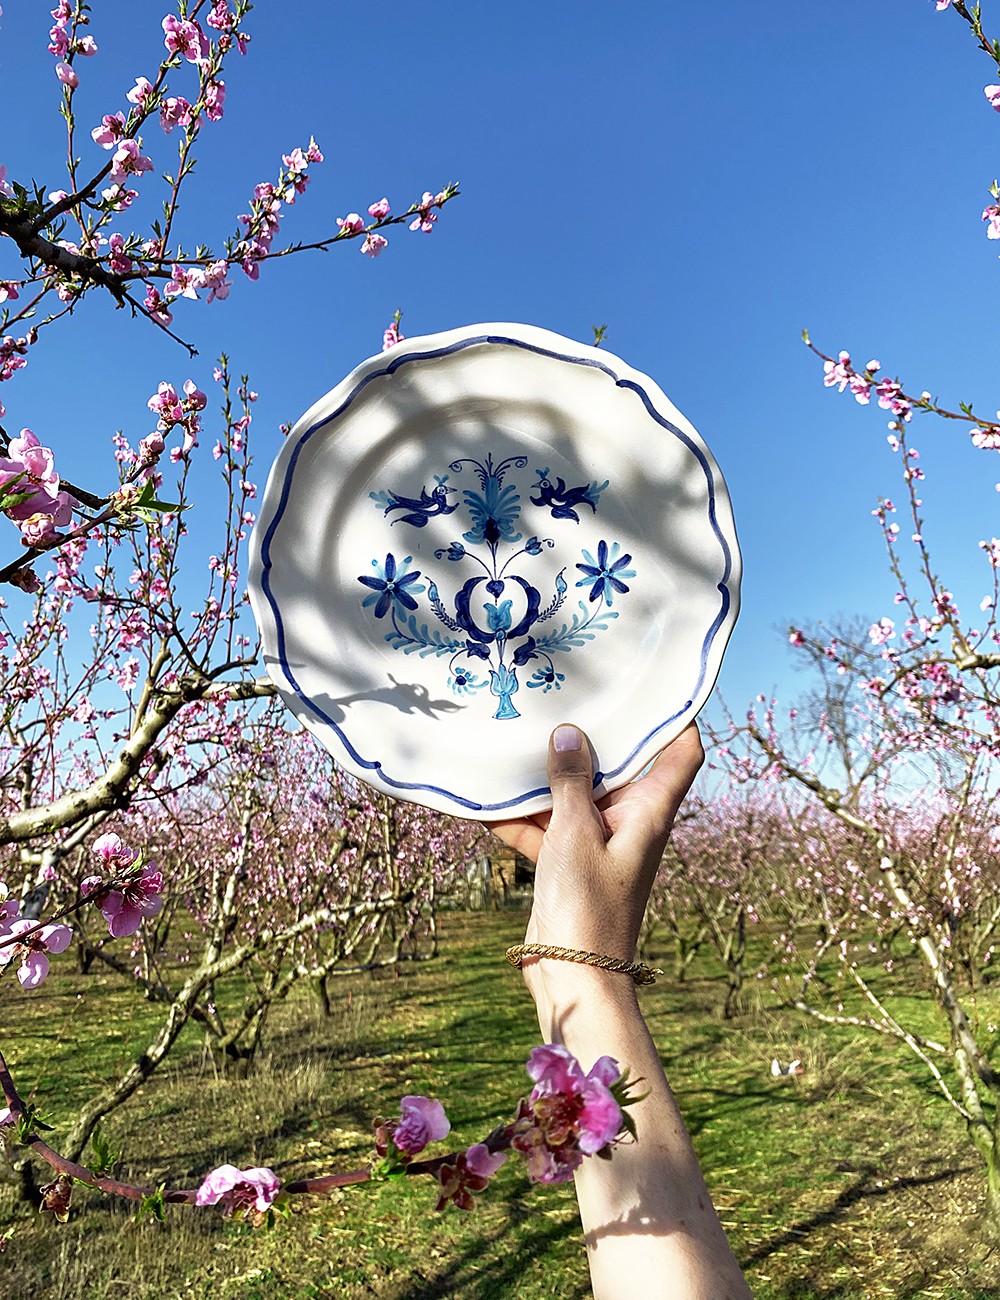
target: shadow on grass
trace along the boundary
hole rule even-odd
[[[562,1224],[540,1224],[519,1200],[508,1203],[512,1217],[496,1231],[472,1243],[434,1277],[428,1277],[417,1268],[413,1268],[413,1282],[406,1290],[398,1293],[397,1300],[441,1300],[459,1295],[468,1300],[491,1300],[516,1294],[516,1285],[529,1266],[537,1263],[555,1246],[568,1238],[580,1236],[580,1226],[575,1217]],[[591,1294],[589,1285],[584,1281],[567,1290],[552,1291],[563,1300],[582,1300]],[[492,1262],[487,1253],[491,1245],[497,1252]],[[580,1251],[584,1247],[580,1237]]]
[[[897,1195],[902,1190],[927,1186],[950,1181],[959,1175],[972,1172],[976,1166],[964,1166],[943,1170],[924,1176],[910,1176],[897,1179],[879,1187],[874,1181],[879,1170],[873,1166],[862,1169],[855,1183],[841,1191],[828,1206],[812,1215],[791,1225],[740,1259],[744,1270],[762,1262],[784,1247],[801,1244],[811,1233],[836,1221],[851,1207],[858,1202]],[[809,1291],[787,1290],[780,1293],[782,1297],[808,1296],[813,1300],[831,1300],[850,1293],[836,1287],[828,1290],[816,1289],[818,1281],[810,1277],[795,1280],[809,1283],[814,1289]]]

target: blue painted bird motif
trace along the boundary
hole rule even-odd
[[[423,486],[419,498],[406,497],[391,491],[373,492],[369,494],[371,499],[383,507],[385,516],[396,510],[409,511],[391,523],[406,522],[418,528],[424,528],[430,518],[448,515],[457,508],[458,502],[448,502],[447,495],[452,489],[446,486],[448,475],[440,476],[435,475],[437,485],[430,494]]]
[[[564,479],[560,477],[553,483],[549,478],[549,469],[536,469],[539,481],[532,489],[539,495],[532,495],[530,499],[537,506],[549,508],[553,517],[559,519],[571,519],[579,523],[579,515],[574,507],[589,506],[596,515],[598,500],[604,489],[608,487],[608,479],[599,485],[596,481],[589,484],[568,488]]]

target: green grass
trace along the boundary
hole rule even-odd
[[[1000,1268],[979,1219],[984,1176],[955,1116],[937,1097],[919,1062],[891,1041],[845,1029],[828,1030],[782,1010],[763,981],[753,983],[745,1015],[726,1024],[716,1017],[724,989],[706,965],[682,985],[663,980],[642,993],[650,1024],[695,1141],[714,1198],[758,1300],[869,1300],[877,1296],[965,1299],[1000,1295]],[[164,1069],[105,1125],[113,1144],[125,1147],[124,1177],[187,1187],[218,1163],[269,1164],[283,1179],[358,1166],[368,1159],[371,1119],[394,1113],[404,1092],[434,1093],[444,1100],[460,1143],[475,1141],[512,1110],[526,1083],[522,1063],[539,1034],[519,976],[503,963],[503,948],[518,937],[523,915],[444,916],[441,960],[335,984],[335,1014],[327,1019],[304,991],[276,1009],[263,1054],[248,1078],[221,1077],[190,1028]],[[176,1206],[165,1225],[132,1222],[129,1207],[79,1189],[70,1223],[58,1226],[17,1201],[12,1188],[0,1188],[0,1230],[13,1223],[16,1232],[0,1262],[0,1293],[6,1300],[216,1297],[262,1300],[358,1297],[561,1300],[590,1294],[572,1188],[533,1188],[511,1162],[470,1214],[433,1215],[434,1186],[418,1179],[346,1189],[325,1200],[299,1199],[293,1219],[270,1233]],[[110,1078],[140,1050],[161,1013],[105,974],[73,975],[64,966],[32,997],[4,987],[3,1044],[16,1079],[58,1129],[100,1081]],[[928,998],[906,999],[906,1012],[925,1033],[943,1036]],[[773,1080],[769,1059],[802,1056],[807,1073],[796,1080]],[[886,995],[886,977],[869,971]]]

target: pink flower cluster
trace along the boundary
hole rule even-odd
[[[135,933],[143,919],[158,915],[162,907],[163,878],[152,863],[140,867],[138,852],[127,847],[116,833],[105,833],[94,842],[93,851],[101,860],[105,871],[119,878],[134,870],[131,877],[119,881],[117,887],[108,886],[99,876],[88,877],[81,883],[81,892],[97,902],[113,937],[126,937]]]
[[[418,206],[417,215],[408,227],[412,231],[420,231],[424,233],[431,233],[438,218],[437,213],[432,209],[441,207],[445,201],[446,197],[444,190],[435,195],[425,190]]]
[[[183,399],[171,385],[161,381],[156,392],[147,403],[150,410],[158,416],[157,429],[139,442],[140,458],[147,464],[153,463],[164,450],[164,437],[174,426],[180,426],[183,432],[182,446],[171,450],[171,460],[175,463],[185,457],[198,445],[197,438],[201,428],[200,413],[207,404],[207,396],[189,379],[183,383]]]
[[[880,368],[880,362],[875,359],[869,361],[863,372],[854,370],[849,352],[841,351],[836,361],[824,360],[824,386],[837,388],[840,393],[849,389],[860,404],[868,405],[873,391],[876,395],[879,407],[889,411],[900,420],[909,421],[912,415],[912,402],[906,398],[898,381],[886,378],[876,381],[875,377]]]
[[[0,968],[6,968],[13,960],[19,960],[17,978],[24,988],[33,989],[39,986],[49,973],[48,953],[58,954],[64,951],[72,939],[72,932],[69,927],[58,923],[44,924],[19,917],[19,905],[15,900],[5,899],[0,905]]]
[[[375,1132],[376,1151],[381,1156],[386,1156],[391,1144],[406,1157],[411,1157],[422,1151],[430,1142],[442,1140],[449,1133],[451,1126],[441,1102],[426,1097],[409,1095],[403,1097],[400,1104],[400,1119],[396,1121],[376,1121]]]
[[[401,333],[398,320],[393,319],[383,333],[383,341],[382,350],[386,351],[393,346],[404,340],[405,336]]]
[[[294,204],[297,195],[303,193],[309,180],[307,169],[310,164],[323,162],[324,156],[312,137],[306,150],[296,148],[291,154],[282,156],[283,169],[276,184],[262,182],[255,186],[250,212],[239,216],[238,220],[246,229],[236,249],[245,273],[252,281],[259,277],[259,263],[269,252],[280,225],[282,203]]]
[[[112,187],[102,195],[117,206],[128,207],[136,193],[125,189],[125,182],[129,176],[142,174],[154,170],[151,159],[143,155],[141,139],[126,136],[126,121],[123,112],[104,115],[99,126],[92,129],[91,136],[95,143],[106,150],[113,151],[109,178]],[[140,102],[137,96],[139,81],[136,87],[125,96],[134,102]],[[147,94],[151,88],[144,78],[145,85]]]
[[[25,545],[38,545],[55,538],[57,529],[70,524],[75,503],[73,496],[60,488],[59,476],[54,469],[54,456],[49,448],[43,447],[31,429],[22,429],[19,437],[10,441],[5,458],[0,456],[0,494],[9,498],[23,495],[25,499],[7,507],[5,513],[18,525]]]
[[[68,30],[73,22],[73,8],[69,0],[59,0],[57,7],[50,12],[55,24],[50,28],[48,51],[57,58],[56,75],[67,88],[74,89],[79,85],[79,77],[71,63],[73,56],[91,57],[99,51],[93,36],[74,37]],[[77,23],[89,21],[85,15],[77,18]]]
[[[197,21],[183,19],[171,14],[163,18],[162,27],[164,34],[164,44],[169,53],[178,55],[195,64],[201,64],[207,60],[210,50],[208,38]]]
[[[622,1078],[617,1062],[607,1056],[601,1057],[586,1075],[573,1055],[560,1045],[551,1044],[532,1049],[526,1068],[535,1085],[528,1099],[522,1101],[514,1124],[512,1146],[525,1157],[529,1176],[533,1181],[547,1183],[567,1181],[582,1162],[583,1156],[597,1154],[615,1141],[622,1129],[623,1121],[621,1107],[610,1089]]]
[[[261,1222],[280,1192],[280,1181],[271,1169],[264,1167],[255,1167],[245,1170],[226,1164],[215,1169],[206,1176],[196,1193],[195,1204],[201,1206],[221,1204],[226,1219],[239,1213],[257,1225]]]

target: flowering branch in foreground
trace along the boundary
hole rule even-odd
[[[971,405],[960,402],[958,412],[944,407],[926,391],[917,396],[905,392],[899,380],[878,377],[881,367],[879,360],[870,360],[862,370],[854,365],[848,352],[840,351],[836,359],[824,353],[812,343],[807,330],[802,332],[803,342],[824,364],[824,385],[842,392],[849,389],[859,404],[868,405],[874,394],[880,408],[889,411],[893,418],[888,422],[892,433],[899,432],[901,424],[909,422],[915,411],[932,413],[946,419],[957,420],[973,426],[968,431],[975,446],[987,450],[1000,450],[1000,410],[996,420],[987,420],[975,415]],[[896,450],[895,438],[890,436],[890,445]]]
[[[375,1119],[375,1162],[358,1170],[291,1181],[283,1188],[272,1170],[260,1167],[243,1170],[228,1164],[213,1169],[196,1189],[151,1188],[119,1181],[110,1174],[120,1158],[97,1132],[93,1139],[94,1169],[65,1158],[41,1138],[37,1129],[47,1128],[31,1106],[21,1099],[2,1053],[0,1057],[0,1085],[8,1107],[0,1112],[0,1145],[25,1144],[57,1173],[54,1181],[42,1189],[43,1207],[62,1221],[68,1218],[74,1181],[140,1203],[140,1212],[162,1219],[166,1204],[219,1205],[227,1218],[239,1215],[257,1227],[274,1212],[287,1213],[289,1196],[322,1195],[336,1188],[374,1180],[421,1175],[434,1176],[438,1186],[437,1211],[452,1203],[464,1211],[474,1208],[473,1195],[482,1192],[512,1150],[523,1156],[532,1182],[550,1183],[568,1181],[587,1155],[610,1157],[614,1145],[637,1132],[626,1108],[642,1098],[634,1092],[635,1085],[610,1057],[601,1057],[586,1075],[576,1058],[561,1045],[551,1044],[533,1048],[525,1067],[534,1085],[510,1123],[496,1127],[483,1141],[445,1155],[415,1160],[428,1144],[446,1138],[451,1127],[440,1101],[420,1096],[406,1096],[401,1100],[399,1120]]]

